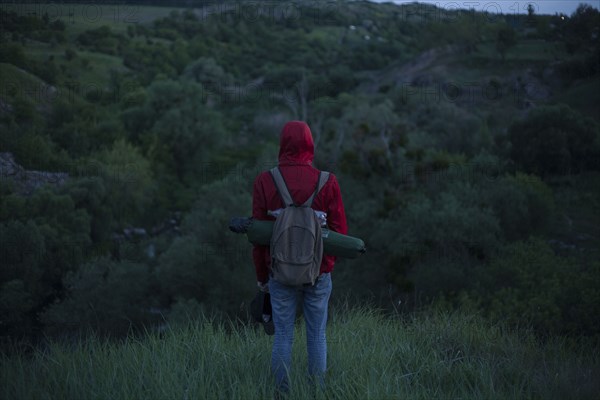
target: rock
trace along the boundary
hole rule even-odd
[[[0,153],[0,178],[13,177],[18,176],[24,172],[24,169],[15,162],[12,153]]]
[[[14,157],[11,153],[0,153],[0,180],[8,180],[14,182],[17,193],[25,195],[30,195],[39,188],[47,184],[54,186],[63,186],[70,176],[66,173],[58,172],[34,171],[30,171],[26,170],[21,166],[15,162]]]

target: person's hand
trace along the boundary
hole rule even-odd
[[[269,287],[268,282],[263,283],[261,282],[257,282],[257,285],[260,291],[265,293],[269,293]]]

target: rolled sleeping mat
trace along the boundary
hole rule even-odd
[[[341,234],[330,230],[326,228],[322,228],[322,233],[324,249],[324,253],[330,255],[346,258],[356,258],[367,251],[364,242],[359,238]],[[263,245],[270,245],[274,221],[264,221],[251,218],[235,218],[231,220],[230,229],[237,233],[246,233],[248,239],[252,244]]]

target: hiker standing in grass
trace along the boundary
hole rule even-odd
[[[334,267],[335,257],[324,254],[317,243],[316,247],[314,282],[294,285],[290,285],[287,279],[281,278],[279,264],[273,269],[269,246],[255,245],[253,249],[253,259],[255,266],[259,289],[270,293],[275,334],[271,362],[271,368],[275,378],[277,390],[283,393],[289,392],[289,377],[296,310],[298,298],[302,295],[303,312],[306,328],[308,359],[308,373],[314,383],[324,389],[324,376],[326,369],[326,328],[328,304],[332,288],[331,273]],[[286,124],[281,132],[278,167],[271,171],[262,172],[255,180],[253,190],[253,218],[259,220],[274,220],[273,211],[276,215],[287,206],[283,199],[289,194],[288,200],[291,204],[308,206],[313,209],[302,208],[311,218],[315,211],[320,211],[321,222],[325,221],[330,230],[343,234],[347,234],[347,223],[339,186],[336,177],[332,174],[322,173],[312,166],[314,155],[314,144],[309,125],[300,121],[291,121]],[[289,246],[293,251],[295,239],[291,239]]]

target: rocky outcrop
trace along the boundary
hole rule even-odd
[[[57,172],[35,171],[25,169],[14,160],[14,156],[10,153],[0,153],[0,180],[13,182],[16,192],[25,195],[29,195],[41,187],[48,184],[54,186],[62,186],[68,180],[69,176],[67,173]]]

